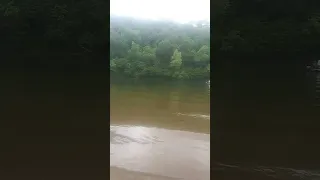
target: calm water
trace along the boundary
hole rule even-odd
[[[195,83],[169,82],[156,80],[136,81],[125,80],[116,80],[111,82],[110,103],[111,118],[110,133],[110,160],[111,180],[144,179],[161,179],[165,180],[170,179],[205,180],[210,179],[210,93],[208,85],[205,81]]]
[[[105,113],[109,103],[107,100],[107,90],[101,82],[105,81],[107,76],[97,75],[90,76],[86,75],[65,76],[61,73],[24,73],[20,72],[1,72],[1,105],[0,137],[1,141],[0,160],[0,178],[9,180],[30,179],[34,180],[41,179],[52,180],[59,179],[63,180],[78,179],[105,179],[108,166],[109,156],[107,152],[109,148],[106,138],[109,130],[107,120],[109,115]]]
[[[117,80],[111,83],[111,99],[110,104],[111,116],[111,153],[111,178],[116,179],[167,179],[188,179],[193,180],[213,178],[217,180],[234,179],[258,179],[262,180],[277,179],[285,179],[290,180],[301,179],[312,180],[320,178],[320,170],[319,166],[320,158],[320,147],[317,142],[320,136],[319,125],[319,95],[320,73],[308,73],[276,75],[270,73],[254,75],[248,73],[240,72],[214,78],[216,82],[211,81],[212,86],[211,90],[205,82],[189,83],[168,82],[155,80],[151,81]],[[210,105],[212,109],[210,122]],[[211,159],[211,173],[209,172]],[[210,91],[212,100],[210,104]]]
[[[104,82],[107,75],[71,75],[39,73],[27,74],[12,73],[2,73],[1,80],[2,107],[0,111],[2,116],[0,129],[2,145],[0,159],[0,174],[2,179],[98,179],[105,178],[109,157],[105,134],[110,132],[110,161],[111,179],[119,180],[142,179],[172,179],[205,180],[211,177],[217,179],[284,179],[293,180],[297,179],[314,180],[320,177],[319,114],[319,93],[320,73],[291,74],[269,78],[265,76],[258,77],[244,73],[225,75],[211,81],[212,89],[204,82],[171,82],[156,80],[139,81],[128,79],[119,79],[111,81],[110,98],[110,107]],[[110,108],[111,130],[106,112]],[[212,166],[210,175],[210,158]]]
[[[318,143],[320,135],[319,126],[320,113],[319,104],[319,90],[320,78],[319,73],[302,73],[298,71],[289,73],[279,73],[277,74],[268,72],[264,74],[255,72],[248,73],[243,70],[218,79],[224,82],[217,82],[211,90],[213,100],[211,104],[213,110],[211,135],[212,141],[211,145],[212,149],[211,154],[213,160],[212,165],[212,175],[219,179],[285,179],[292,180],[299,179],[314,180],[320,178],[320,170],[319,166],[320,158],[320,147]]]

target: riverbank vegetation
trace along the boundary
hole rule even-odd
[[[48,53],[55,54],[71,53],[75,54],[92,53],[97,54],[102,53],[106,54],[109,44],[108,39],[109,25],[108,21],[109,13],[106,9],[109,9],[109,2],[102,0],[81,0],[77,1],[69,0],[62,1],[52,0],[45,0],[41,1],[35,0],[2,0],[0,3],[0,32],[3,36],[1,38],[0,50],[3,54],[6,53],[10,56],[18,53],[35,54],[39,54],[43,55]]]
[[[212,2],[212,8],[213,16],[211,20],[213,29],[213,43],[212,45],[215,55],[221,54],[235,57],[244,56],[248,57],[252,56],[256,57],[268,56],[269,62],[276,57],[274,56],[297,57],[306,59],[320,56],[318,48],[320,44],[320,7],[315,0],[308,1],[300,0],[289,3],[283,1],[247,0],[240,1],[230,0],[217,0]]]
[[[186,79],[208,78],[210,73],[210,63],[214,68],[216,62],[225,62],[227,57],[231,57],[235,62],[245,64],[241,57],[252,58],[254,62],[280,61],[296,59],[311,60],[319,59],[320,53],[318,49],[320,45],[320,7],[315,0],[306,1],[299,0],[289,4],[283,1],[247,0],[242,1],[228,0],[216,0],[211,2],[211,37],[208,22],[197,22],[186,24],[180,24],[167,21],[151,21],[112,16],[105,10],[109,8],[109,2],[101,0],[91,0],[67,1],[47,0],[42,1],[34,0],[2,0],[0,4],[0,33],[5,35],[1,38],[0,51],[3,56],[22,55],[26,59],[24,54],[32,54],[42,57],[50,56],[50,58],[41,58],[42,62],[52,61],[59,64],[75,62],[64,58],[53,58],[51,54],[90,54],[103,54],[105,65],[110,64],[110,72],[135,77],[162,77]],[[110,57],[106,56],[110,49]],[[94,60],[82,64],[93,63]],[[107,19],[110,17],[110,25]],[[33,59],[29,57],[28,62]]]
[[[110,72],[117,73],[133,77],[159,77],[179,79],[186,79],[209,78],[210,72],[210,30],[209,23],[200,21],[195,23],[182,24],[166,21],[136,20],[138,19],[111,16],[110,29]]]

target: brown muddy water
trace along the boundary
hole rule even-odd
[[[237,74],[231,79],[220,76],[221,86],[209,89],[207,82],[172,82],[156,80],[137,81],[129,79],[122,79],[110,82],[110,103],[105,86],[107,75],[98,75],[90,77],[86,75],[55,75],[43,73],[23,74],[9,72],[1,76],[1,106],[0,137],[1,141],[0,160],[0,179],[10,180],[21,179],[43,180],[68,179],[105,179],[108,174],[106,170],[110,168],[112,180],[148,179],[157,180],[179,179],[194,180],[206,180],[210,178],[217,180],[239,179],[266,180],[282,179],[293,180],[313,180],[320,179],[319,112],[319,90],[320,78],[319,73],[308,73],[301,77],[295,77],[293,73],[285,77],[277,77],[270,82],[249,76],[241,77]],[[107,138],[106,134],[110,134],[110,143]],[[210,97],[215,100],[210,102]],[[109,115],[111,121],[109,126]]]
[[[218,180],[235,180],[240,179],[251,180],[320,180],[320,174],[319,161],[320,163],[319,127],[320,111],[319,107],[320,87],[320,74],[313,72],[306,72],[296,69],[284,72],[283,70],[278,72],[262,71],[250,69],[234,69],[228,74],[222,74],[218,77],[214,78],[211,91],[212,100],[210,105],[212,109],[211,132],[211,169],[211,178]]]
[[[22,179],[29,180],[54,180],[58,179],[63,180],[78,179],[76,180],[99,179],[106,179],[109,162],[109,148],[107,136],[109,132],[108,121],[109,115],[105,113],[109,105],[106,85],[100,82],[105,82],[107,75],[94,75],[91,77],[85,74],[81,75],[65,75],[61,73],[31,72],[11,72],[1,72],[1,105],[0,112],[1,116],[0,127],[0,138],[1,142],[0,157],[0,179],[11,180],[18,180]]]
[[[111,180],[149,179],[160,180],[182,179],[189,180],[206,180],[210,179],[210,90],[205,81],[194,83],[171,82],[159,81],[118,81],[111,82],[110,103],[110,117],[111,121],[110,128],[110,166]]]

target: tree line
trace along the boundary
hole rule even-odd
[[[181,24],[168,21],[157,21],[145,20],[115,16],[111,16],[110,29],[110,70],[114,73],[122,74],[135,77],[160,77],[180,79],[187,79],[208,78],[210,73],[210,30],[209,23],[202,21],[186,24]]]
[[[288,2],[282,0],[278,1],[274,0],[244,0],[240,1],[232,0],[217,0],[212,2],[213,19],[211,19],[214,33],[213,38],[213,47],[214,51],[220,54],[249,55],[265,55],[269,54],[273,56],[282,55],[303,56],[307,57],[320,55],[318,48],[320,44],[320,7],[315,0],[307,0],[309,1],[300,0]]]
[[[274,56],[280,54],[286,56],[301,56],[307,58],[319,58],[320,54],[318,50],[320,43],[320,7],[315,0],[299,0],[292,2],[269,0],[216,0],[211,2],[211,26],[206,22],[195,22],[188,24],[181,24],[165,21],[146,21],[114,16],[110,17],[109,10],[109,2],[102,0],[67,0],[63,1],[57,0],[0,0],[0,30],[1,38],[0,49],[2,53],[18,54],[22,51],[35,51],[35,53],[47,51],[104,54],[110,53],[109,60],[105,62],[110,64],[111,71],[137,77],[146,76],[156,76],[185,79],[198,78],[208,78],[210,70],[210,48],[213,54],[212,62],[225,61],[219,56]]]
[[[105,9],[109,9],[109,2],[102,0],[66,0],[62,1],[58,0],[0,0],[0,27],[1,41],[0,49],[4,52],[14,52],[33,51],[40,52],[44,51],[69,52],[77,53],[88,52],[99,53],[103,52],[105,53],[109,44],[108,39],[109,26],[108,22],[109,12]]]

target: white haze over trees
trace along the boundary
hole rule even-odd
[[[110,9],[111,15],[124,16],[128,16],[137,18],[141,19],[164,20],[169,20],[182,23],[192,22],[202,20],[206,21],[210,21],[210,0],[160,0],[110,0]]]

